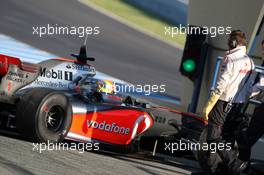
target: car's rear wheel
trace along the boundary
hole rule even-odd
[[[66,136],[71,126],[72,116],[72,112],[71,105],[67,97],[63,93],[49,89],[41,88],[36,88],[29,91],[22,96],[17,106],[17,112],[16,116],[17,122],[17,127],[20,133],[27,138],[35,142],[59,142],[63,140]]]

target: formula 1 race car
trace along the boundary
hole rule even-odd
[[[61,58],[51,59],[35,64],[24,62],[17,58],[5,55],[0,55],[0,127],[4,129],[14,131],[35,142],[59,142],[65,139],[81,142],[98,142],[111,147],[124,147],[129,150],[141,147],[147,149],[157,148],[155,142],[161,138],[175,139],[198,140],[205,122],[196,115],[188,113],[183,113],[154,105],[125,94],[115,94],[112,88],[113,84],[108,80],[99,80],[94,77],[96,73],[95,68],[86,62],[96,60],[86,55],[86,47],[82,46],[79,55],[72,55],[76,60]]]

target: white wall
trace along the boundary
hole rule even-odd
[[[234,29],[239,29],[245,32],[249,42],[252,38],[251,37],[255,27],[262,8],[264,8],[264,0],[198,0],[190,0],[189,4],[188,23],[201,26],[230,26]],[[224,51],[221,51],[221,49],[227,49],[227,36],[222,35],[214,38],[210,38],[209,43],[216,48],[211,48],[208,56],[205,70],[203,80],[201,92],[199,102],[198,111],[201,111],[207,99],[210,85],[212,79],[216,57],[224,54]],[[186,78],[182,78],[183,88],[184,86],[184,92],[182,98],[184,106],[190,101],[190,95],[192,91],[192,85]],[[263,139],[262,142],[260,141],[254,146],[252,157],[255,158],[264,160]],[[260,38],[257,42],[257,47],[253,55],[256,56],[261,57],[260,43],[263,38],[264,40],[264,25],[260,34]],[[256,64],[258,64],[262,61],[255,59]]]

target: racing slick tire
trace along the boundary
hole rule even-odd
[[[72,118],[72,110],[71,105],[68,98],[62,93],[54,90],[43,88],[34,88],[23,95],[17,105],[17,121],[16,119],[18,131],[26,138],[34,142],[51,142],[55,143],[60,142],[65,138],[71,126]]]

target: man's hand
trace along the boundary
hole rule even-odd
[[[203,110],[203,116],[204,120],[206,120],[207,122],[209,114],[217,102],[220,97],[221,96],[213,93],[212,93],[206,105]]]
[[[207,121],[208,121],[208,116],[210,112],[211,111],[203,111],[203,119]],[[204,108],[204,110],[205,110],[205,109]]]

